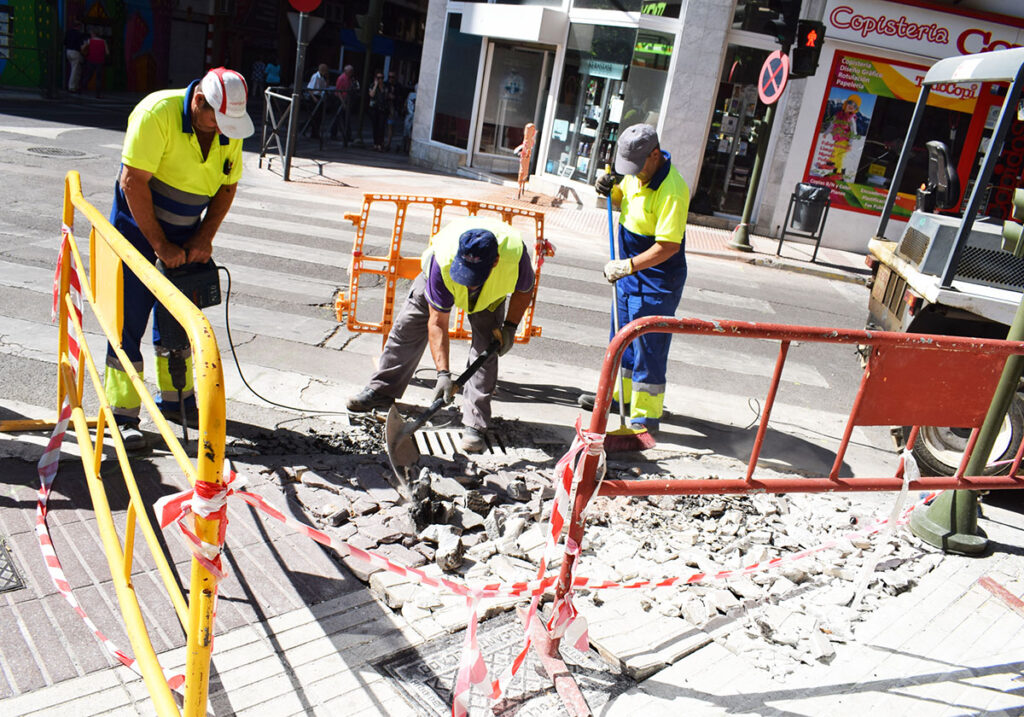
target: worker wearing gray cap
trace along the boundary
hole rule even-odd
[[[689,187],[671,162],[671,155],[661,149],[658,134],[653,126],[636,123],[623,131],[618,140],[614,173],[603,173],[594,185],[601,196],[611,196],[613,205],[620,209],[617,258],[609,261],[603,270],[607,281],[617,284],[617,301],[621,326],[641,317],[658,315],[673,316],[680,300],[687,274],[684,246],[689,199]],[[670,333],[648,333],[637,338],[628,346],[622,357],[624,396],[617,397],[628,405],[629,422],[633,428],[657,429],[663,413],[667,362],[671,338]],[[585,408],[593,408],[593,393],[580,396],[580,404]]]

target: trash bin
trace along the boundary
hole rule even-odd
[[[798,183],[793,194],[793,211],[791,223],[792,228],[800,231],[813,233],[817,231],[825,207],[829,198],[830,188],[804,183]]]

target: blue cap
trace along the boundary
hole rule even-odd
[[[498,243],[496,237],[491,231],[484,229],[472,229],[465,232],[460,236],[458,252],[450,267],[450,273],[452,280],[461,285],[469,287],[478,287],[484,284],[498,256]]]

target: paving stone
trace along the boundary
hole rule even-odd
[[[465,498],[467,493],[467,489],[457,481],[453,479],[434,474],[431,477],[430,488],[432,493],[441,498],[448,500],[454,500],[458,498]]]
[[[379,469],[361,466],[355,477],[359,484],[370,499],[378,503],[386,503],[395,504],[401,502],[401,496],[380,473]]]
[[[449,526],[444,526],[448,531],[438,530],[438,546],[435,552],[434,563],[445,572],[451,572],[457,570],[464,562],[465,549],[460,536]]]
[[[376,551],[393,562],[404,567],[418,567],[424,565],[427,561],[424,555],[419,552],[405,547],[399,544],[386,544],[379,547]]]

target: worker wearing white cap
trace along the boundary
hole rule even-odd
[[[221,67],[209,71],[202,79],[193,81],[187,88],[158,91],[141,100],[129,117],[110,221],[150,262],[160,259],[168,269],[188,263],[205,263],[211,258],[213,238],[231,206],[241,171],[242,140],[255,131],[246,110],[248,86],[240,73]],[[109,344],[105,380],[105,392],[129,451],[146,448],[146,437],[138,430],[141,399]],[[140,375],[143,367],[140,345],[155,298],[131,271],[124,269],[124,324],[120,344]],[[160,345],[159,327],[154,315],[153,340],[157,355],[158,401],[172,419],[179,405],[168,371],[167,354]],[[191,356],[186,359],[186,407],[193,406]]]

